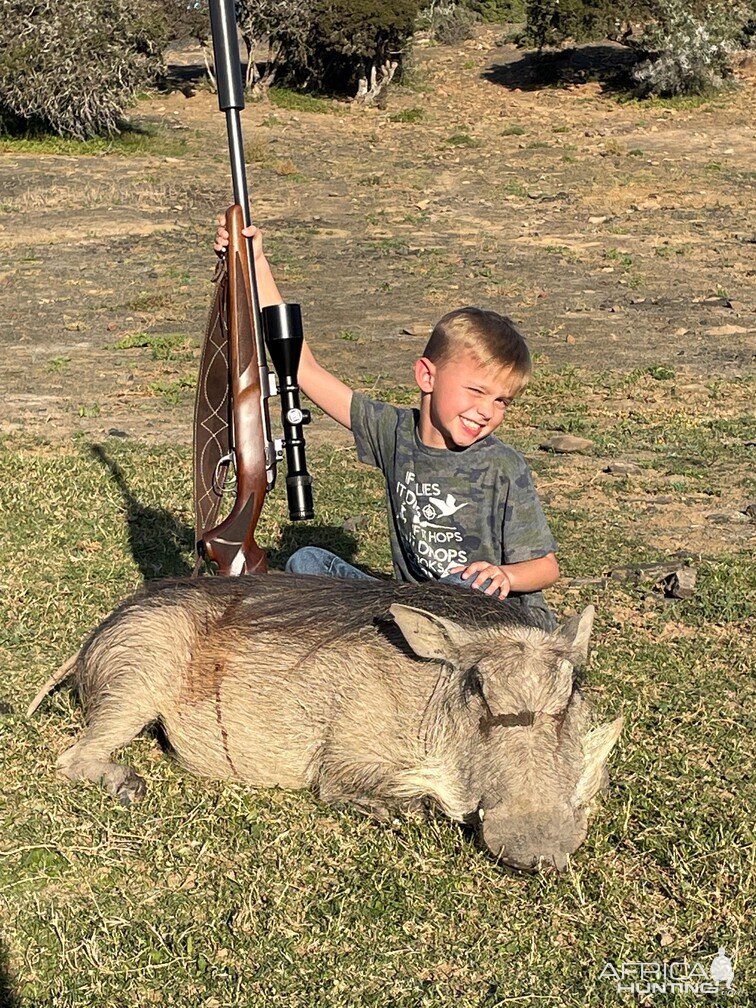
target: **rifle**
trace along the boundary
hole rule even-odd
[[[194,496],[198,563],[213,561],[221,574],[267,572],[266,555],[253,538],[266,495],[275,485],[277,464],[286,454],[287,468],[286,488],[290,520],[313,518],[312,481],[306,467],[303,426],[311,421],[309,412],[300,408],[297,375],[303,339],[300,305],[280,304],[260,309],[252,243],[241,231],[251,223],[240,118],[244,97],[233,0],[209,0],[219,106],[226,116],[234,200],[226,215],[229,243],[225,259],[220,262],[214,280],[216,288],[203,343],[194,419]],[[268,401],[281,388],[283,438],[272,437]],[[236,499],[226,519],[216,524],[224,492],[234,486]],[[279,381],[268,369],[266,346]],[[228,481],[233,470],[236,481]]]

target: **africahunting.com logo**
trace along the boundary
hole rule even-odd
[[[726,954],[726,949],[721,946],[709,965],[699,962],[689,962],[685,959],[668,962],[655,962],[635,961],[618,963],[606,962],[598,978],[613,983],[618,992],[649,995],[675,993],[716,994],[733,992],[734,971],[732,961]]]

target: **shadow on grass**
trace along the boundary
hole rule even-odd
[[[122,495],[126,508],[131,553],[145,581],[161,577],[185,576],[192,573],[192,566],[186,561],[186,553],[194,550],[194,530],[164,509],[152,507],[141,502],[131,491],[118,463],[108,456],[101,445],[94,444],[89,447],[92,457],[106,468]]]
[[[0,938],[0,1008],[18,1008],[20,1002],[13,988],[8,955],[5,944]]]
[[[608,42],[582,45],[553,51],[528,50],[520,58],[508,63],[494,65],[482,74],[484,79],[509,89],[539,90],[545,87],[578,84],[593,80],[601,82],[605,91],[625,91],[631,86],[630,71],[639,61],[639,56],[627,47]]]
[[[178,519],[165,509],[152,507],[141,502],[132,492],[118,463],[107,454],[100,444],[91,444],[90,449],[91,456],[106,469],[121,493],[125,504],[131,553],[145,581],[165,577],[181,577],[191,575],[194,567],[186,560],[186,553],[193,553],[195,546],[194,529]],[[353,563],[358,547],[358,539],[340,526],[291,523],[283,527],[278,544],[266,550],[269,569],[283,570],[287,559],[299,548],[310,545],[318,546],[330,550],[348,562]],[[363,565],[361,569],[372,576],[386,580],[386,574]]]

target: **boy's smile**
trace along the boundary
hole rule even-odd
[[[502,421],[506,408],[523,387],[523,378],[509,367],[482,365],[476,356],[468,351],[453,360],[437,365],[425,357],[417,361],[415,369],[416,380],[423,394],[420,413],[419,434],[420,440],[429,447],[459,450],[466,448],[495,431]]]

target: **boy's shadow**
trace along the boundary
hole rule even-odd
[[[118,463],[108,456],[101,445],[95,444],[89,446],[92,457],[106,468],[122,495],[125,505],[131,553],[145,581],[160,577],[183,576],[191,574],[193,568],[186,558],[187,552],[191,554],[194,548],[194,529],[164,509],[144,504],[133,494]]]
[[[180,577],[192,574],[194,567],[187,559],[187,554],[192,555],[195,547],[195,530],[164,509],[144,504],[132,492],[118,463],[109,457],[101,445],[94,444],[89,447],[92,457],[107,469],[122,495],[125,504],[131,553],[145,581],[163,577]],[[357,539],[340,526],[291,523],[282,527],[279,543],[267,549],[268,568],[283,570],[288,557],[302,546],[315,545],[331,550],[348,562],[353,563],[358,547]],[[385,574],[363,566],[363,570],[376,577],[386,578]]]

